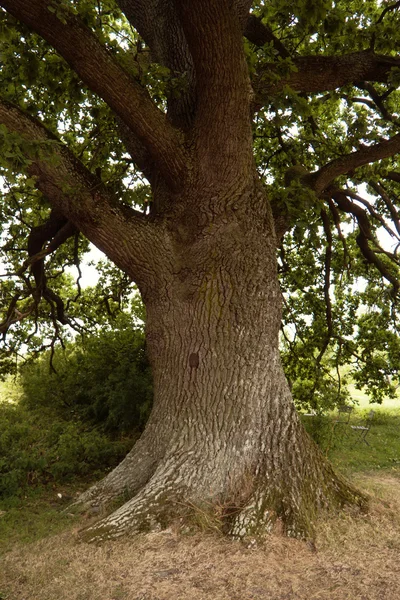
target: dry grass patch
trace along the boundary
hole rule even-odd
[[[103,544],[98,547],[77,542],[75,530],[28,545],[20,545],[4,556],[0,565],[0,598],[11,600],[263,600],[398,600],[400,596],[399,558],[400,554],[400,479],[387,476],[357,477],[357,483],[374,496],[369,514],[356,516],[344,513],[321,524],[316,541],[316,550],[312,545],[274,535],[268,537],[263,547],[255,547],[207,534],[185,536],[171,530]]]

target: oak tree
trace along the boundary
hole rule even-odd
[[[399,294],[399,107],[399,2],[276,0],[270,2],[243,0],[0,0],[1,35],[0,158],[4,180],[1,210],[3,253],[10,256],[2,287],[2,333],[36,335],[30,324],[49,316],[57,334],[64,325],[80,326],[79,311],[74,315],[74,294],[67,300],[64,264],[77,264],[90,239],[122,272],[121,286],[135,281],[146,306],[146,343],[154,378],[154,407],[143,434],[121,465],[80,497],[81,505],[105,505],[124,497],[123,505],[86,531],[87,539],[105,539],[167,522],[194,506],[218,506],[227,531],[238,537],[269,530],[279,518],[288,535],[308,536],[317,511],[323,507],[364,503],[364,497],[334,471],[305,432],[297,414],[279,354],[283,286],[284,312],[298,315],[296,339],[286,333],[286,343],[321,371],[329,348],[338,365],[360,351],[350,326],[359,305],[375,295],[386,308],[379,316],[397,354],[395,301]],[[313,316],[311,343],[301,341],[302,319],[309,309]],[[369,278],[368,294],[353,293],[357,278]],[[384,228],[395,246],[383,244],[377,232]]]

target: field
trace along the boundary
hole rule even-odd
[[[400,551],[400,414],[399,401],[387,401],[380,407],[373,406],[376,416],[367,438],[369,445],[357,442],[353,431],[334,428],[332,415],[320,424],[325,430],[325,450],[334,464],[370,496],[370,508],[367,514],[344,512],[328,515],[319,523],[314,543],[284,538],[277,531],[258,544],[228,540],[214,532],[200,531],[184,534],[176,528],[96,546],[77,542],[77,530],[88,523],[83,516],[79,519],[60,511],[81,488],[81,484],[52,488],[0,507],[0,600],[269,600],[398,600],[400,596],[400,582],[398,562]],[[365,398],[360,397],[360,406],[352,417],[352,423],[360,423],[371,407]]]

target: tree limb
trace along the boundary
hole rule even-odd
[[[241,164],[252,161],[252,144],[250,120],[250,102],[252,94],[244,51],[241,24],[229,0],[175,0],[179,15],[192,57],[196,74],[196,112],[194,127],[197,152],[201,155],[202,169],[208,173],[208,179],[215,171],[221,183],[221,175],[238,171],[238,160]]]
[[[387,173],[384,178],[392,181],[400,183],[400,173],[395,171],[391,171]]]
[[[346,190],[347,196],[356,200],[365,206],[372,217],[381,224],[390,236],[395,237],[400,240],[399,235],[394,232],[386,222],[382,215],[377,212],[372,204],[358,194],[350,190]]]
[[[154,104],[146,91],[125,71],[102,45],[88,27],[62,5],[57,8],[63,11],[61,20],[54,12],[49,11],[50,4],[49,0],[0,0],[0,5],[40,35],[56,49],[89,88],[100,96],[121,119],[146,147],[159,167],[165,179],[174,189],[181,185],[186,169],[186,154],[179,131],[173,128],[164,115]]]
[[[400,215],[399,211],[393,203],[389,195],[384,187],[381,183],[373,182],[375,181],[370,181],[369,184],[382,199],[386,206],[390,214],[392,221],[394,224],[397,232],[400,237]]]
[[[391,122],[397,126],[399,126],[399,122],[389,111],[386,107],[384,103],[384,99],[380,96],[371,83],[366,82],[362,82],[358,87],[368,92],[372,101],[372,108],[377,108],[382,116],[384,120]],[[358,100],[361,101],[361,99]]]
[[[273,46],[278,55],[284,58],[289,58],[291,55],[284,45],[273,33],[270,27],[262,22],[261,20],[253,14],[249,14],[244,30],[244,35],[251,43],[261,47],[268,43],[272,43]]]
[[[326,245],[324,263],[324,294],[327,329],[326,333],[323,337],[320,351],[316,359],[316,364],[319,366],[327,349],[333,332],[333,328],[332,305],[330,296],[331,274],[332,250],[332,246],[333,240],[329,216],[325,210],[321,210],[320,214],[326,239]]]
[[[330,196],[334,199],[339,209],[354,216],[357,221],[359,228],[359,233],[356,238],[357,244],[367,262],[374,265],[385,279],[391,283],[393,287],[393,294],[395,298],[398,295],[400,287],[400,280],[388,269],[386,265],[369,246],[369,241],[377,245],[373,235],[367,215],[363,209],[352,202],[347,198],[345,190],[332,188],[328,191]],[[390,254],[385,252],[388,256]]]
[[[177,95],[176,94],[168,98],[168,115],[173,124],[184,129],[188,129],[192,122],[195,106],[195,76],[193,62],[182,26],[179,20],[174,2],[161,2],[157,0],[116,0],[119,6],[131,24],[139,33],[151,51],[154,60],[170,69],[173,75],[185,76],[186,87]]]
[[[154,267],[155,262],[165,260],[166,248],[161,246],[164,236],[161,228],[142,214],[119,202],[110,194],[102,183],[88,171],[84,165],[45,128],[40,122],[24,113],[21,109],[5,101],[0,101],[0,121],[11,131],[18,134],[29,142],[21,148],[30,162],[27,169],[31,175],[37,177],[37,186],[55,208],[79,228],[85,236],[140,285],[143,280],[149,280],[149,273]],[[48,147],[49,140],[52,140],[52,151],[46,155],[43,149],[34,155],[32,151],[32,141],[37,144],[37,151],[42,143],[44,148]]]
[[[392,156],[400,151],[400,133],[389,139],[369,146],[365,146],[354,152],[335,159],[317,171],[305,177],[304,180],[315,192],[318,195],[331,184],[332,181],[339,176],[348,173],[361,166],[373,162]]]
[[[355,84],[362,81],[387,83],[390,72],[393,67],[400,67],[400,58],[375,54],[369,50],[337,56],[307,56],[297,57],[292,59],[293,70],[288,74],[278,78],[280,65],[273,63],[264,64],[253,79],[253,87],[256,94],[256,103],[262,105],[274,96],[282,91],[285,86],[290,86],[295,92],[315,93],[333,90],[351,84]]]

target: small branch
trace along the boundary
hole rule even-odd
[[[376,23],[377,24],[381,23],[383,19],[387,13],[396,10],[400,7],[400,1],[398,1],[394,3],[385,7]]]
[[[333,331],[332,306],[330,296],[330,281],[331,271],[332,249],[332,244],[333,240],[329,217],[325,210],[321,210],[321,217],[326,238],[326,246],[324,264],[324,296],[326,311],[327,330],[323,340],[321,349],[316,360],[317,365],[319,365],[328,347]]]
[[[389,157],[400,151],[400,133],[389,139],[369,146],[364,146],[359,150],[349,154],[340,157],[332,161],[317,171],[304,178],[306,182],[315,192],[318,195],[329,186],[334,179],[352,171],[358,167]]]
[[[381,261],[373,250],[369,246],[369,241],[372,241],[376,246],[377,244],[372,233],[371,227],[366,213],[362,208],[356,205],[347,198],[346,191],[333,188],[328,191],[336,203],[339,209],[354,216],[357,221],[359,228],[359,233],[356,239],[357,244],[367,262],[374,265],[385,279],[391,283],[393,287],[393,296],[397,297],[400,287],[400,282],[390,271],[385,264]],[[388,257],[391,254],[383,251]]]
[[[386,14],[395,10],[400,7],[400,1],[397,1],[396,3],[386,6],[378,19],[375,24],[376,25],[380,24],[383,20]],[[370,47],[372,49],[374,49],[376,40],[376,33],[374,32],[371,38]]]
[[[339,214],[337,208],[333,202],[331,198],[327,198],[328,204],[335,226],[338,233],[338,236],[342,244],[344,253],[344,267],[348,266],[348,256],[349,256],[348,252],[346,239],[343,234],[341,227],[341,222]]]
[[[372,181],[370,181],[369,184],[380,196],[384,202],[391,216],[391,218],[396,228],[398,234],[400,235],[400,216],[399,212],[391,200],[383,185]]]
[[[367,92],[370,96],[373,102],[372,104],[372,108],[376,107],[379,111],[383,119],[394,124],[398,127],[400,125],[399,121],[388,111],[384,104],[384,99],[377,92],[372,84],[367,82],[362,82],[364,83],[358,85],[359,88]],[[358,101],[364,100],[367,104],[367,99],[358,99]],[[356,99],[353,100],[356,101]]]
[[[4,321],[0,323],[0,332],[4,340],[6,339],[6,335],[11,326],[25,319],[29,316],[35,311],[36,307],[36,303],[32,303],[30,307],[22,312],[17,308],[18,302],[20,298],[20,293],[18,293],[13,296],[9,305],[6,317]]]

